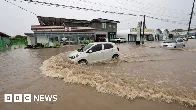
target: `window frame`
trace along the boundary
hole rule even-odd
[[[111,44],[107,43],[105,44],[103,44],[103,48],[104,46],[103,50],[108,50],[113,48],[115,47]],[[105,49],[105,45],[111,45],[113,47]]]
[[[106,29],[107,27],[107,25],[106,27],[107,23],[102,23],[102,28]]]
[[[94,49],[97,45],[101,45],[101,50],[98,51],[102,51],[103,49],[103,44],[97,44],[93,46],[88,50],[92,50],[92,53],[99,52],[96,50],[97,51],[93,51],[93,47]]]

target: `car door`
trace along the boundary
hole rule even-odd
[[[112,44],[107,43],[103,45],[104,47],[103,51],[104,59],[105,60],[111,59],[113,55],[113,48],[114,48]]]
[[[176,40],[176,46],[177,48],[182,47],[179,45],[181,45],[179,41],[180,40]]]
[[[88,56],[87,56],[89,61],[92,62],[102,61],[104,59],[103,56],[104,56],[102,51],[103,49],[103,48],[102,44],[98,44],[94,46],[90,49],[88,50],[92,50],[92,53],[89,53]]]
[[[183,47],[184,47],[185,44],[184,43],[183,39],[180,39],[180,46]]]
[[[178,39],[177,42],[177,47],[182,48],[184,44],[183,45],[183,40],[182,39]]]

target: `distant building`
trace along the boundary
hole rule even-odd
[[[5,47],[10,45],[10,38],[12,37],[4,33],[0,32],[0,49],[3,50],[4,48]]]
[[[0,32],[0,39],[4,41],[9,40],[10,40],[11,36],[8,35],[4,33]]]
[[[145,29],[144,32],[144,40],[147,41],[161,41],[166,39],[169,38],[169,31],[166,29]],[[131,42],[135,42],[138,34],[138,32],[137,28],[132,28],[129,30],[118,31],[117,35],[118,37],[122,37],[126,39],[126,41]],[[143,34],[143,29],[141,29],[142,33],[141,31],[141,37]]]
[[[62,41],[62,38],[66,40],[69,44],[83,44],[85,40],[90,40],[97,41],[104,38],[111,39],[116,37],[117,27],[117,23],[119,23],[119,21],[110,20],[106,19],[98,18],[100,19],[94,19],[90,21],[84,20],[69,19],[63,18],[45,17],[37,16],[40,25],[32,25],[31,27],[31,31],[32,29],[33,33],[26,33],[24,34],[28,36],[28,41],[32,41],[33,42],[28,44],[31,45],[46,45],[50,43],[50,42],[54,43],[58,41],[58,42]]]
[[[188,30],[178,29],[174,29],[176,30],[172,30],[171,33],[177,36],[180,36],[178,35],[183,36],[187,36],[187,34]],[[196,29],[190,29],[189,36],[196,36]]]

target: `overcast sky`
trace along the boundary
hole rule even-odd
[[[84,8],[89,8],[103,10],[121,12],[126,13],[130,13],[138,15],[142,14],[143,15],[147,15],[160,18],[172,20],[173,21],[181,22],[184,24],[176,24],[169,22],[160,21],[148,18],[147,17],[146,22],[147,28],[156,29],[154,28],[167,29],[174,29],[179,28],[188,29],[188,21],[190,17],[189,13],[190,14],[192,6],[193,0],[37,0],[40,1],[44,1],[54,3],[58,3],[64,5],[68,5],[80,7]],[[128,30],[137,26],[138,21],[142,20],[142,17],[137,17],[125,15],[119,15],[96,12],[86,11],[74,9],[65,8],[52,6],[48,6],[30,3],[24,2],[18,2],[21,0],[7,0],[30,11],[34,13],[39,16],[56,17],[61,17],[71,19],[92,20],[90,19],[103,18],[121,21],[118,25],[118,30]],[[19,8],[18,7],[4,1],[5,0],[0,0],[1,5],[0,10],[1,15],[0,18],[0,31],[13,36],[18,34],[22,34],[32,32],[30,28],[32,24],[33,25],[39,25],[38,21],[36,16]],[[191,28],[196,28],[196,16],[194,16]],[[196,11],[196,7],[194,10]]]

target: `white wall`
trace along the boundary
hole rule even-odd
[[[32,45],[30,36],[27,36],[27,39],[28,45]]]
[[[37,37],[37,43],[43,43],[41,44],[48,43],[49,43],[49,38],[46,37],[48,36],[41,36]]]
[[[118,31],[117,33],[117,37],[121,37],[126,39],[127,42],[128,40],[128,34],[130,34],[130,30],[124,30],[122,31]]]

